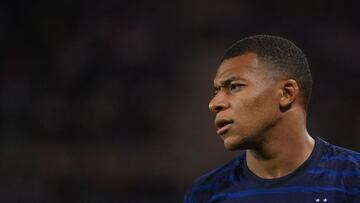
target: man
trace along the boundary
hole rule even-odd
[[[287,202],[360,202],[360,154],[356,152],[332,145],[317,137],[310,136],[306,128],[306,112],[312,88],[312,79],[307,60],[304,54],[295,44],[281,37],[264,35],[257,35],[239,40],[227,50],[222,60],[214,80],[215,94],[209,105],[210,110],[216,113],[215,125],[226,149],[231,150],[246,150],[238,158],[220,167],[197,179],[185,196],[185,203],[220,202],[276,203]]]

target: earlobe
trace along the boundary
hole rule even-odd
[[[293,103],[294,103],[298,96],[299,92],[299,87],[296,81],[291,79],[289,80],[283,81],[281,85],[281,97],[279,103],[280,107],[283,109],[289,109]]]

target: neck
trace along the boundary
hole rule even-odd
[[[299,119],[299,115],[293,115],[296,113],[292,112],[292,114],[288,115],[286,119],[282,119],[279,123],[263,136],[264,138],[256,149],[248,149],[246,155],[247,164],[250,170],[256,175],[262,178],[268,179],[281,177],[289,174],[294,171],[303,163],[308,159],[314,147],[315,141],[310,136],[306,130],[305,119]]]

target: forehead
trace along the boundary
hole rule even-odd
[[[215,84],[218,83],[227,78],[236,76],[241,78],[244,79],[251,77],[258,76],[260,76],[263,71],[263,70],[260,71],[258,67],[260,66],[259,61],[256,54],[254,53],[247,53],[249,54],[244,54],[236,57],[224,60],[220,65],[216,74],[214,81]]]

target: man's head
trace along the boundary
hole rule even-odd
[[[276,79],[285,78],[292,78],[298,83],[303,99],[305,109],[307,108],[311,94],[312,84],[312,78],[307,59],[303,52],[295,44],[288,40],[278,36],[262,35],[257,35],[245,38],[233,44],[225,53],[220,62],[248,53],[256,53],[260,62],[266,66]]]
[[[217,113],[215,123],[218,129],[218,133],[222,136],[226,148],[231,150],[238,149],[244,149],[253,147],[263,140],[265,136],[273,131],[287,114],[295,109],[306,110],[311,93],[312,79],[306,58],[300,49],[290,41],[280,37],[264,35],[258,35],[246,38],[237,42],[227,50],[222,60],[214,81],[216,93],[209,105],[209,109]]]

